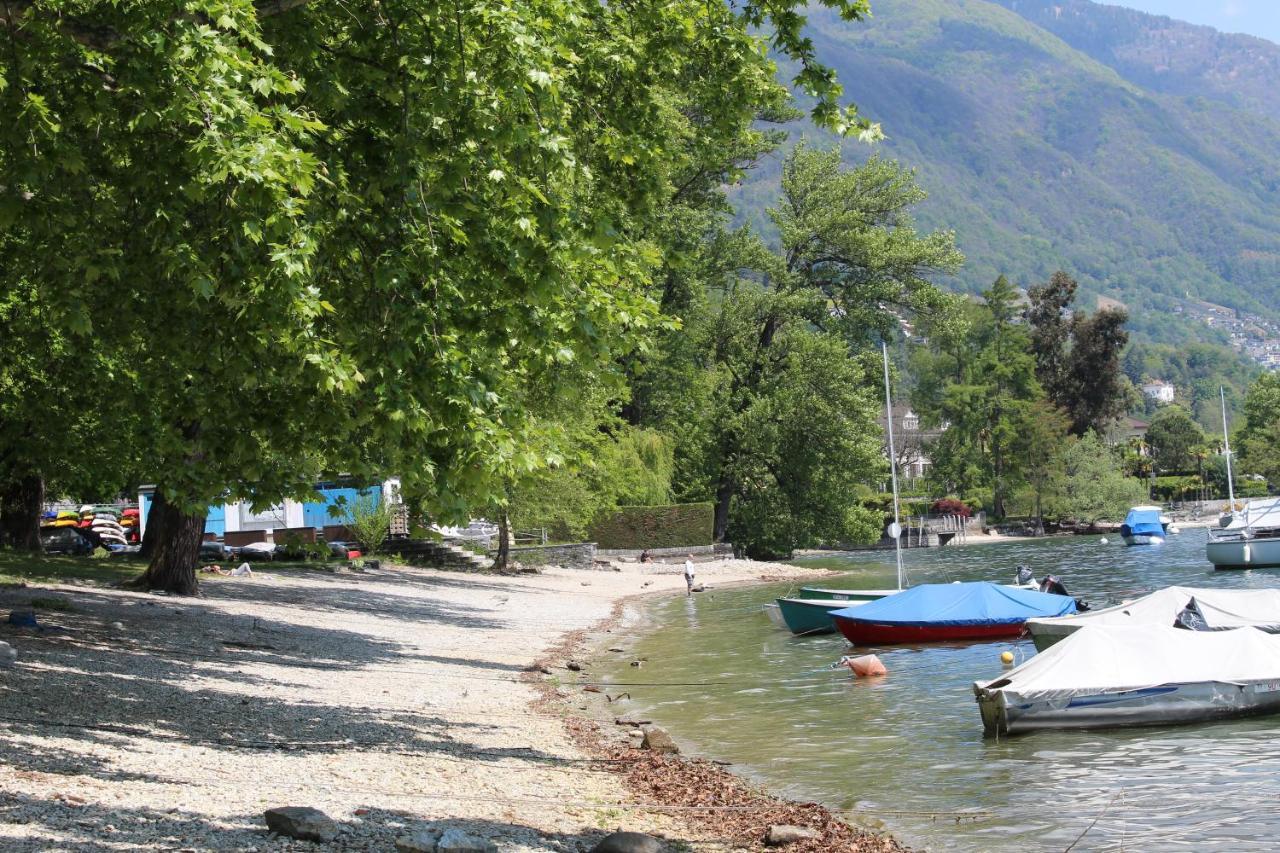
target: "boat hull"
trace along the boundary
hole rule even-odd
[[[865,602],[852,602],[845,600],[817,599],[790,599],[780,598],[775,601],[786,626],[795,635],[810,635],[832,633],[836,628],[830,615],[834,610],[839,610]]]
[[[1025,620],[1005,623],[987,624],[930,625],[878,623],[839,617],[835,617],[833,621],[840,632],[853,645],[888,645],[970,640],[990,640],[1017,636],[1022,632]]]
[[[804,599],[827,599],[849,601],[873,601],[895,594],[901,590],[884,589],[876,590],[855,590],[802,587],[798,597]]]
[[[1132,546],[1145,545],[1158,545],[1164,543],[1164,537],[1152,534],[1121,534],[1126,545]]]
[[[1052,700],[1023,703],[1010,702],[1001,690],[973,686],[987,736],[1028,733],[1041,730],[1127,727],[1189,724],[1243,716],[1280,713],[1280,678],[1239,684],[1218,682],[1167,684],[1128,690],[1102,691],[1087,695],[1059,697]]]
[[[1239,539],[1233,538],[1216,541],[1211,539],[1206,546],[1206,556],[1217,570],[1280,567],[1280,539]]]

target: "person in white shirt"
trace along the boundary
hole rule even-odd
[[[694,584],[695,574],[692,559],[692,554],[689,554],[684,564],[684,577],[686,581],[687,591],[687,596],[691,596]]]

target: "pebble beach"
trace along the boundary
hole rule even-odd
[[[609,744],[590,734],[599,725],[576,718],[579,698],[560,657],[591,628],[605,625],[629,596],[685,593],[680,565],[617,563],[601,571],[546,569],[541,574],[503,575],[452,573],[393,566],[357,573],[257,572],[249,578],[206,578],[200,597],[187,599],[89,586],[11,586],[0,589],[0,605],[6,612],[29,607],[33,597],[62,601],[61,609],[38,611],[39,628],[0,625],[0,638],[14,647],[18,659],[0,671],[0,732],[7,760],[0,766],[0,848],[8,850],[390,850],[422,833],[458,829],[503,851],[588,850],[617,828],[645,832],[687,849],[725,849],[685,814],[645,806]],[[786,565],[729,560],[697,564],[697,581],[711,589],[766,579],[815,578],[819,573]],[[334,838],[323,845],[268,833],[263,811],[284,806],[315,807],[333,821]]]

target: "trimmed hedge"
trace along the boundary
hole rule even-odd
[[[639,549],[710,545],[713,541],[714,506],[711,502],[648,507],[638,506],[625,506],[603,512],[596,516],[588,529],[589,539],[604,549]]]

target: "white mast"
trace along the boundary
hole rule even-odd
[[[903,571],[901,549],[901,530],[899,510],[898,484],[896,474],[896,455],[892,422],[892,404],[886,342],[882,341],[882,354],[883,360],[887,426],[888,430],[889,460],[893,495],[894,513],[894,523],[891,529],[895,545],[895,555],[897,571],[897,589],[903,589]]]
[[[1225,389],[1220,385],[1220,394],[1224,435],[1224,455],[1226,460],[1227,474],[1227,481],[1230,506],[1229,513],[1234,513],[1234,503],[1233,480],[1231,461],[1231,451],[1229,445],[1229,439],[1227,419],[1225,405]]]

